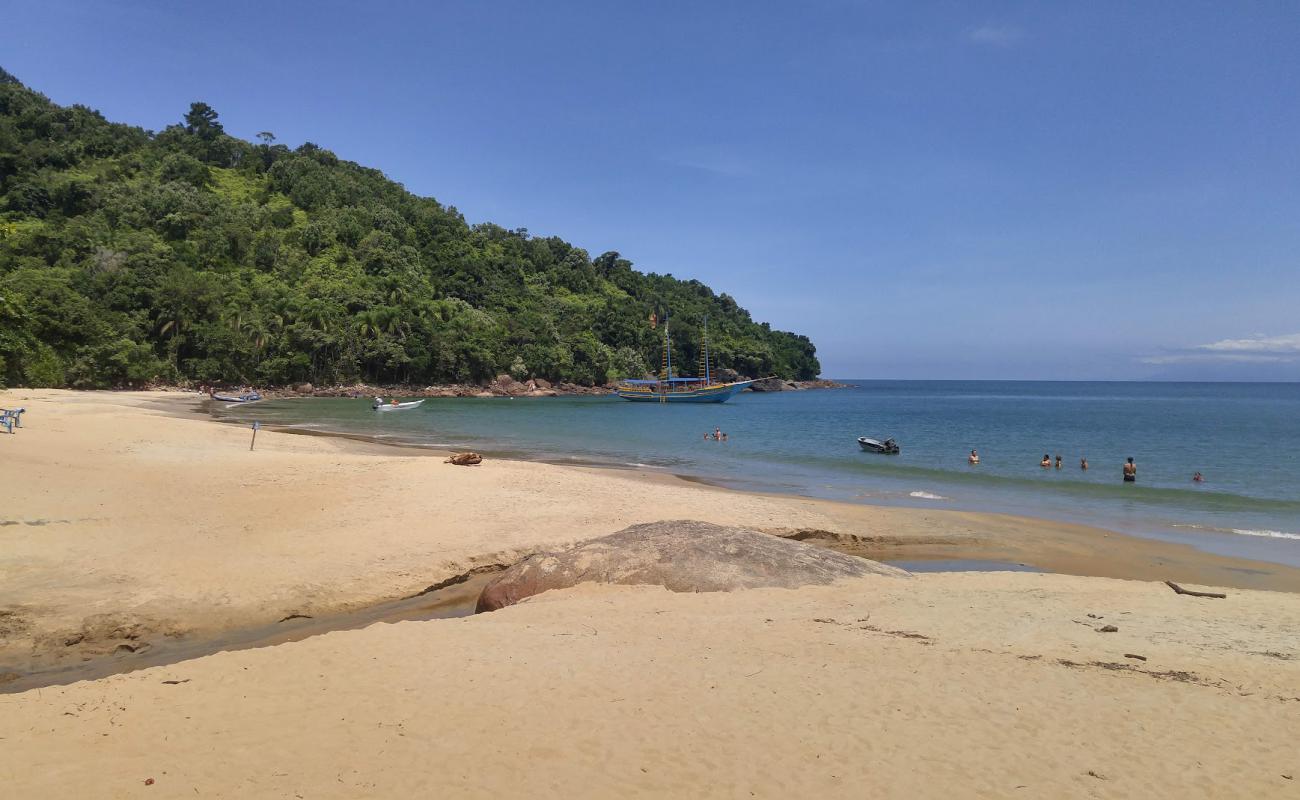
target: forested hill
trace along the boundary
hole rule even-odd
[[[410,194],[398,183],[310,143],[292,150],[262,132],[257,145],[225,134],[215,109],[195,102],[179,123],[157,133],[108,121],[88,107],[60,107],[0,70],[0,379],[11,385],[105,387],[155,380],[264,384],[366,382],[420,384],[487,381],[500,373],[590,384],[658,371],[663,331],[650,328],[649,316],[671,311],[676,363],[696,364],[700,325],[707,316],[714,363],[753,376],[816,377],[820,368],[809,338],[758,325],[732,298],[695,281],[638,272],[615,251],[595,257],[557,237],[537,237],[489,223],[470,225],[454,207]]]

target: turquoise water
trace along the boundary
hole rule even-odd
[[[518,399],[431,399],[415,410],[377,415],[365,399],[314,399],[271,401],[217,411],[230,418],[357,434],[408,444],[473,449],[502,456],[664,470],[744,489],[785,492],[867,503],[1007,512],[1094,524],[1134,534],[1191,543],[1207,550],[1300,565],[1300,384],[855,381],[852,389],[739,395],[721,406],[640,404],[602,397]],[[862,452],[855,440],[859,435],[897,438],[903,449],[897,457]],[[1121,483],[1121,466],[1132,455],[1140,468],[1137,484]],[[1041,469],[1038,465],[1043,453],[1062,454],[1064,469]],[[717,426],[730,435],[726,443],[702,439]],[[971,467],[965,460],[971,448],[978,448],[983,463]],[[1190,481],[1195,470],[1205,475],[1204,484]],[[1079,470],[1080,457],[1088,458],[1090,470]]]

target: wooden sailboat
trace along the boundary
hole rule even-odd
[[[753,384],[753,380],[717,383],[712,380],[709,362],[707,330],[707,318],[704,326],[703,349],[700,372],[702,377],[678,377],[673,374],[670,337],[668,319],[664,320],[664,337],[663,366],[659,379],[635,380],[625,380],[616,387],[616,394],[621,398],[632,401],[648,402],[721,403]]]

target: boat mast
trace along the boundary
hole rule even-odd
[[[705,385],[711,385],[709,366],[708,341],[707,320],[709,320],[705,314],[703,329],[703,345],[704,373]]]
[[[671,353],[671,342],[669,330],[669,316],[667,312],[665,314],[665,362],[666,368],[665,370],[667,378],[670,382],[673,376],[672,372]]]

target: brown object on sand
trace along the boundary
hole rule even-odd
[[[448,463],[465,466],[480,464],[483,460],[481,455],[475,452],[464,452],[451,455],[444,463]]]
[[[708,592],[760,587],[792,588],[812,584],[829,584],[841,579],[874,574],[895,577],[910,577],[908,572],[886,565],[743,528],[722,526],[698,521],[680,520],[634,525],[617,533],[583,542],[566,551],[536,554],[511,567],[484,588],[477,602],[476,612],[496,610],[549,590],[566,588],[587,582],[636,585],[659,585],[676,592]]]
[[[1226,599],[1227,595],[1222,593],[1202,592],[1194,591],[1185,589],[1179,585],[1171,581],[1164,581],[1170,588],[1178,594],[1196,597]]]

